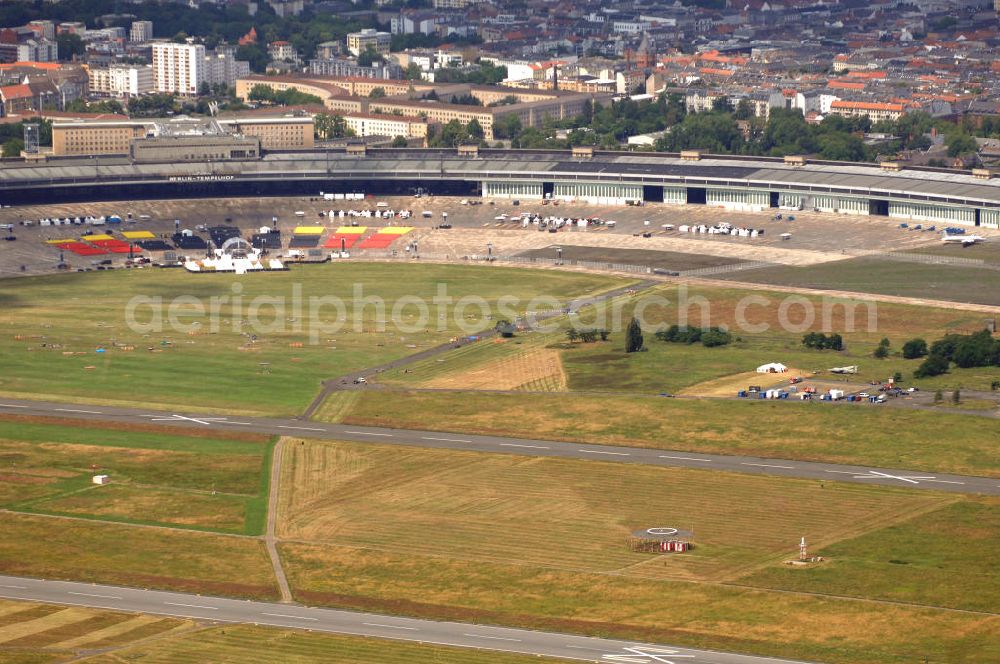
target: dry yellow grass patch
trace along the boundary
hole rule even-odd
[[[790,379],[794,377],[808,377],[812,373],[799,369],[789,368],[788,372],[779,374],[760,374],[755,371],[749,371],[722,377],[696,384],[682,390],[678,393],[683,396],[731,397],[741,390],[746,390],[749,385],[758,385],[765,389],[787,388],[791,385]]]
[[[0,634],[0,644],[12,641],[41,632],[50,630],[89,619],[93,614],[92,610],[80,608],[68,608],[45,616],[5,626]]]
[[[529,348],[522,352],[486,362],[472,368],[432,378],[424,383],[423,387],[442,389],[506,390],[517,390],[566,391],[566,379],[559,350],[544,348]]]

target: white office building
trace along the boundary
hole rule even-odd
[[[186,95],[197,95],[200,87],[206,80],[206,51],[204,46],[199,44],[154,43],[152,47],[154,78],[157,91],[163,93],[174,93]]]

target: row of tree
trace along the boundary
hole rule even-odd
[[[699,342],[706,347],[715,347],[727,345],[732,342],[733,338],[729,332],[718,327],[699,328],[686,325],[682,326],[674,324],[664,330],[660,330],[655,333],[655,337],[663,342],[694,344]]]
[[[950,334],[932,343],[926,358],[914,373],[915,378],[927,377],[947,373],[952,363],[961,368],[1000,366],[1000,339],[995,339],[989,330],[985,329],[977,333],[965,335],[959,334]]]

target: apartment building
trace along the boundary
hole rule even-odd
[[[148,65],[112,65],[106,68],[91,68],[89,72],[90,82],[90,94],[118,97],[135,96],[152,92],[155,88],[153,67]]]
[[[153,25],[152,21],[138,20],[131,23],[129,34],[129,41],[133,43],[146,43],[152,40],[153,36]]]
[[[361,31],[347,34],[347,48],[353,55],[358,56],[370,47],[380,54],[384,55],[388,55],[390,51],[391,37],[390,33],[378,31],[374,29],[362,29]]]
[[[884,120],[896,120],[906,113],[905,107],[898,103],[881,103],[839,100],[830,103],[830,113],[850,117],[858,117],[867,116],[874,123]]]
[[[160,93],[174,93],[186,95],[196,95],[206,78],[205,47],[199,44],[161,43],[153,43],[152,47],[155,88]]]

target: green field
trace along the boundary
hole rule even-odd
[[[0,422],[0,506],[11,511],[66,515],[88,518],[246,534],[261,534],[266,517],[271,444],[268,437],[242,434],[225,439],[192,437],[124,428],[106,429],[83,422],[75,426],[64,426],[11,416]],[[108,474],[112,483],[101,487],[90,482],[94,474]]]
[[[772,285],[786,285],[823,290],[839,290],[991,305],[1000,305],[1000,294],[995,286],[1000,274],[997,270],[988,268],[887,260],[875,257],[851,259],[807,266],[785,266],[764,268],[718,275],[723,279]],[[972,252],[961,252],[962,256],[974,257]]]
[[[341,421],[349,424],[500,435],[657,448],[881,466],[1000,477],[1000,460],[996,443],[998,422],[991,418],[889,407],[873,408],[814,403],[618,396],[468,392],[370,391],[362,394]]]
[[[757,294],[770,300],[770,305],[749,308],[748,323],[768,325],[766,332],[742,332],[736,318],[737,303],[750,291],[730,289],[691,289],[685,294],[690,302],[702,297],[710,305],[710,315],[702,323],[698,307],[690,307],[690,324],[728,326],[736,338],[728,347],[707,348],[703,346],[660,342],[649,329],[645,335],[646,353],[625,354],[623,331],[613,332],[606,343],[568,343],[564,333],[569,321],[563,320],[560,331],[549,333],[523,333],[504,344],[489,343],[467,346],[452,353],[381,374],[378,380],[389,385],[420,387],[450,374],[459,374],[538,347],[558,348],[570,391],[660,394],[665,391],[675,393],[708,380],[754,370],[760,364],[779,361],[808,375],[817,370],[822,378],[835,378],[826,371],[835,366],[859,365],[859,373],[849,379],[864,385],[876,380],[883,381],[897,372],[902,373],[906,385],[915,385],[925,390],[958,388],[987,391],[1000,376],[1000,367],[957,369],[937,377],[916,380],[911,376],[922,360],[905,360],[898,354],[905,341],[919,335],[930,342],[950,331],[980,329],[986,316],[981,313],[886,303],[873,304],[874,325],[868,330],[867,307],[854,308],[854,331],[847,331],[849,320],[842,305],[828,306],[831,329],[844,334],[846,345],[844,352],[820,351],[804,348],[801,332],[782,330],[779,314],[783,294],[764,291]],[[634,299],[622,298],[622,319],[628,321],[637,303],[648,297],[664,297],[678,304],[679,291],[663,286]],[[646,306],[645,317],[652,326],[678,323],[677,306]],[[602,327],[607,322],[592,318],[593,312],[585,307],[577,318],[582,326]],[[882,338],[890,338],[891,357],[879,360],[871,355]],[[823,321],[823,299],[816,297],[807,299],[815,306],[817,329]]]
[[[151,664],[187,664],[193,662],[252,662],[277,661],[293,663],[372,664],[432,661],[444,664],[525,664],[542,660],[532,657],[411,643],[314,633],[244,625],[211,626],[198,624],[194,621],[92,609],[0,600],[0,664],[38,664],[76,661],[94,664],[119,664],[123,662],[147,662]]]
[[[771,587],[812,592],[845,594],[990,612],[996,612],[1000,606],[1000,565],[994,552],[1000,540],[1000,500],[969,498],[912,519],[827,546],[813,549],[815,553],[830,558],[829,563],[811,569],[768,568],[741,579],[741,583],[761,587]]]
[[[179,270],[136,270],[60,275],[22,279],[5,296],[0,332],[8,341],[0,347],[0,394],[32,398],[65,397],[87,402],[139,403],[155,409],[173,406],[267,414],[298,414],[310,403],[322,381],[410,354],[453,338],[460,330],[453,316],[430,321],[429,330],[403,334],[390,324],[381,332],[379,326],[408,295],[430,302],[442,284],[456,301],[466,296],[482,296],[495,313],[499,296],[510,295],[521,300],[511,308],[523,311],[533,296],[544,295],[566,298],[591,294],[627,283],[617,278],[571,273],[472,266],[362,264],[299,266],[289,272],[252,275],[248,278],[231,275],[192,275]],[[133,296],[163,299],[163,332],[133,332],[126,323],[127,304]],[[213,331],[209,316],[193,316],[190,305],[176,306],[176,317],[181,324],[201,323],[200,328],[177,331],[169,325],[169,304],[179,297],[195,297],[210,310],[212,298],[230,297],[218,305],[218,329]],[[330,305],[310,317],[310,297],[334,296],[345,302],[347,321],[339,332],[324,332],[310,323],[313,318],[330,331],[337,325],[337,310]],[[284,298],[285,309],[279,313],[263,301],[257,315],[260,325],[251,329],[250,304],[258,297]],[[477,306],[466,309],[461,323],[482,328],[493,324]],[[413,306],[400,308],[401,321],[412,326],[418,319]],[[142,324],[152,322],[150,307],[142,305],[133,316]],[[366,299],[374,295],[385,300],[384,313]],[[242,307],[234,312],[231,298],[242,297]],[[312,344],[309,329],[319,330]],[[292,305],[298,291],[301,308]]]

